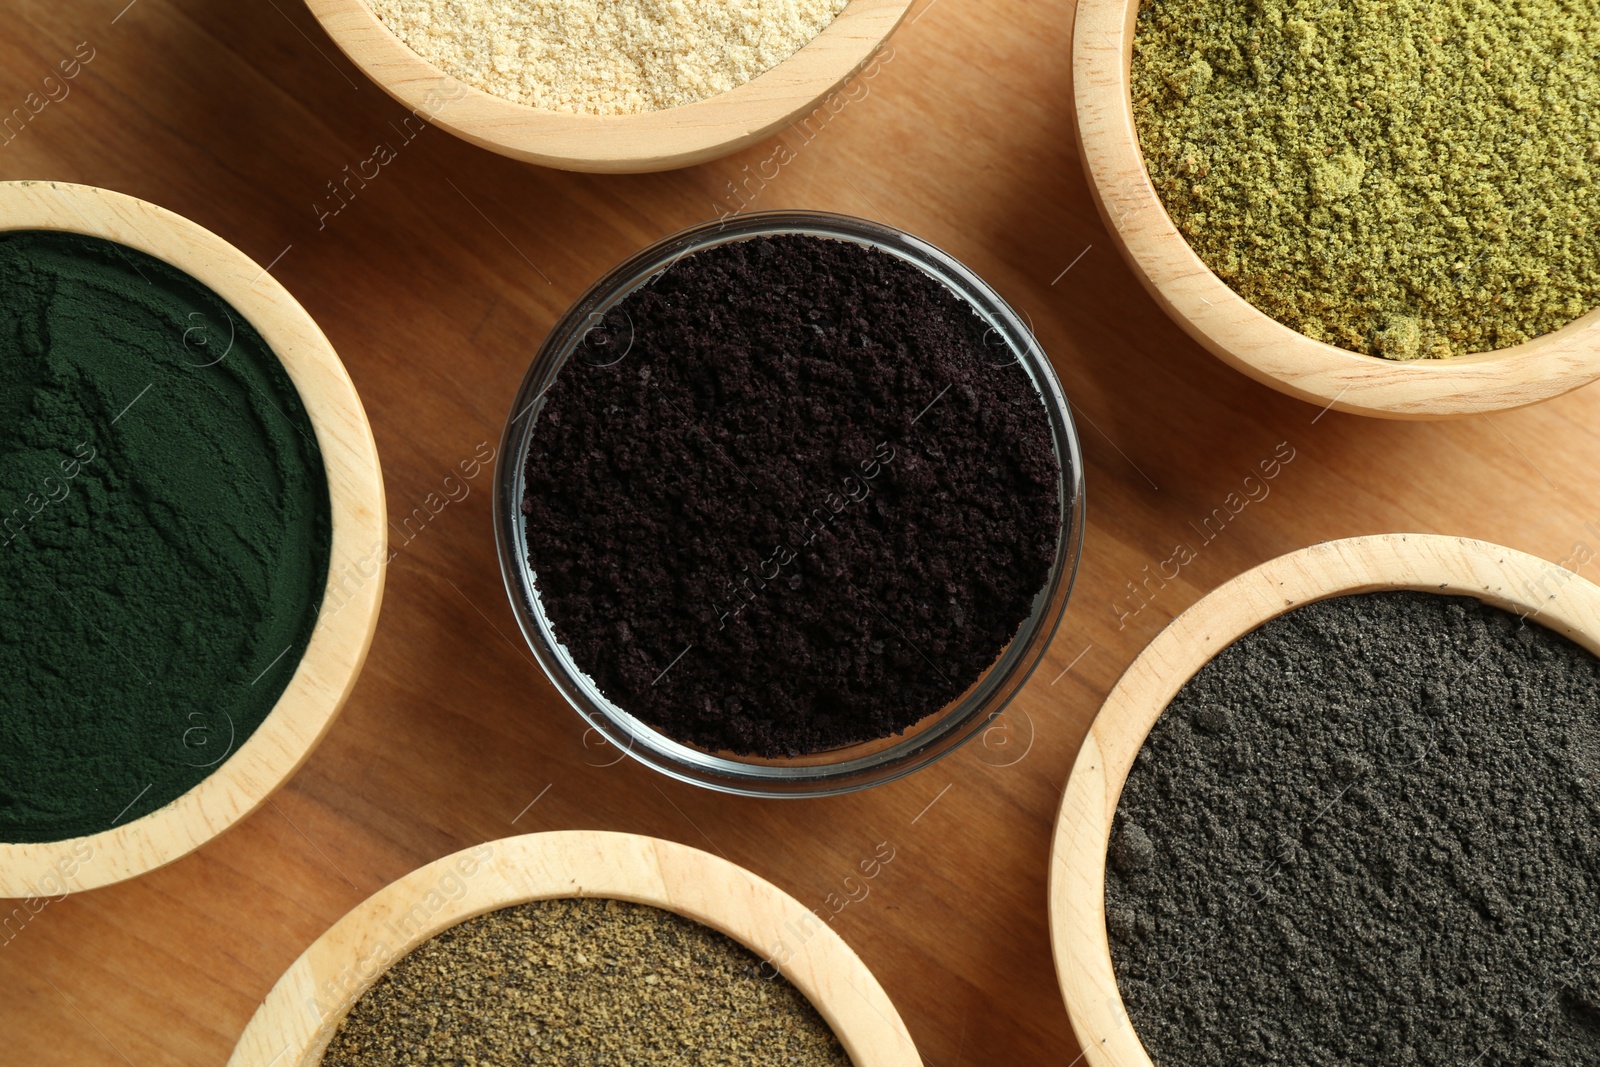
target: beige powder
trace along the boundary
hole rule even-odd
[[[698,101],[740,86],[788,58],[816,36],[843,10],[849,0],[368,0],[385,25],[426,60],[465,83],[514,102],[567,113],[624,114],[660,110]]]

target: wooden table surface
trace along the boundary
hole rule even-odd
[[[342,719],[296,780],[258,813],[201,852],[141,880],[53,903],[0,948],[0,1062],[30,1065],[219,1065],[280,972],[339,916],[390,881],[443,854],[491,838],[555,828],[602,828],[657,835],[725,854],[818,908],[883,841],[896,858],[833,923],[882,980],[930,1064],[1071,1063],[1078,1054],[1057,988],[1047,937],[1048,841],[1058,798],[1087,725],[1118,674],[1172,615],[1239,570],[1318,539],[1411,529],[1485,537],[1559,561],[1600,542],[1600,389],[1522,412],[1445,424],[1392,424],[1318,411],[1246,380],[1192,344],[1148,299],[1109,245],[1074,154],[1068,60],[1073,8],[1066,0],[923,0],[893,40],[893,56],[811,135],[792,131],[729,160],[667,175],[601,178],[532,169],[428,129],[406,140],[402,109],[350,66],[297,0],[49,0],[9,0],[0,41],[0,116],[23,103],[85,41],[94,55],[70,88],[0,149],[0,177],[79,181],[139,195],[203,223],[272,269],[329,334],[363,395],[383,458],[396,555],[372,656]],[[1075,407],[1088,463],[1089,531],[1077,588],[1054,648],[997,733],[914,777],[856,796],[804,802],[737,800],[673,783],[593,744],[523,647],[501,586],[490,522],[490,474],[420,527],[401,528],[463,461],[496,444],[513,390],[552,320],[606,267],[667,232],[735,208],[730,182],[756,190],[756,207],[814,207],[889,221],[963,258],[1033,321]],[[395,156],[334,216],[330,189],[383,145]],[[1279,451],[1295,458],[1235,516],[1245,478]],[[1142,582],[1182,544],[1195,554],[1174,580]]]

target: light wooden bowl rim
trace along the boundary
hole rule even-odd
[[[389,885],[341,919],[291,966],[258,1009],[229,1061],[230,1067],[316,1067],[347,1012],[389,967],[430,938],[468,919],[519,904],[550,899],[592,898],[628,901],[677,913],[728,935],[775,966],[812,1003],[834,1031],[857,1067],[919,1067],[921,1062],[908,1030],[875,977],[827,922],[771,883],[724,859],[684,845],[639,835],[596,831],[559,831],[502,839],[446,856]]]
[[[1510,348],[1441,360],[1396,361],[1355,353],[1312,339],[1272,319],[1235,292],[1202,261],[1173,223],[1150,179],[1139,146],[1131,99],[1131,58],[1139,0],[1083,0],[1077,7],[1073,46],[1074,90],[1083,163],[1103,220],[1127,262],[1156,301],[1193,338],[1225,362],[1263,384],[1316,405],[1369,416],[1403,419],[1453,418],[1517,408],[1558,396],[1600,378],[1600,308],[1558,330]]]
[[[492,95],[451,76],[418,54],[379,19],[365,0],[306,0],[309,8],[341,50],[368,77],[425,122],[436,124],[471,143],[526,162],[575,171],[634,172],[667,170],[720,158],[761,140],[800,115],[812,111],[868,61],[909,10],[913,0],[852,0],[829,26],[789,58],[745,84],[702,101],[655,112],[609,116],[569,114],[537,108]]]
[[[1536,621],[1600,656],[1600,588],[1574,573],[1527,554],[1482,541],[1434,535],[1385,534],[1328,542],[1278,557],[1225,583],[1178,617],[1147,646],[1108,695],[1079,752],[1056,820],[1049,886],[1052,944],[1058,979],[1088,1067],[1153,1067],[1125,1009],[1115,978],[1104,911],[1105,864],[1112,823],[1127,775],[1151,728],[1183,685],[1221,650],[1264,623],[1304,604],[1347,594],[1396,589],[1469,596]]]
[[[309,645],[283,695],[256,731],[197,786],[157,811],[95,835],[42,844],[0,844],[0,898],[40,898],[105,886],[149,872],[195,850],[255,810],[302,765],[326,733],[354,685],[371,642],[382,597],[387,552],[385,499],[375,442],[358,395],[332,345],[294,297],[249,257],[200,225],[145,201],[104,189],[51,182],[0,182],[0,231],[47,230],[87,234],[142,251],[185,272],[213,290],[257,330],[286,368],[309,414],[323,458],[331,499],[332,549],[323,605]]]

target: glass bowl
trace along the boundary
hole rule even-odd
[[[505,585],[522,632],[545,674],[595,733],[622,752],[671,777],[708,788],[748,796],[827,796],[879,785],[927,766],[985,730],[1018,692],[1043,657],[1064,613],[1080,556],[1084,514],[1084,473],[1077,435],[1059,380],[1028,327],[986,283],[942,250],[897,229],[851,217],[812,212],[763,212],[692,227],[649,246],[607,273],[562,316],[537,352],[516,396],[502,438],[494,505],[496,540]],[[989,326],[996,365],[1021,363],[1046,409],[1059,470],[1060,523],[1054,563],[1030,614],[995,662],[961,697],[896,736],[798,757],[774,759],[705,751],[673,740],[612,702],[576,664],[546,617],[528,555],[520,506],[523,498],[525,458],[544,395],[568,360],[581,348],[586,359],[599,363],[624,357],[631,338],[615,336],[607,324],[607,311],[682,256],[725,243],[774,235],[803,235],[847,241],[881,250],[917,266],[970,305]]]

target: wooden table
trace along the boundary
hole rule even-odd
[[[402,109],[353,70],[296,0],[70,0],[10,0],[0,46],[0,115],[11,111],[85,40],[95,54],[69,90],[0,150],[0,177],[57,179],[110,187],[161,203],[211,228],[275,271],[333,338],[366,402],[384,461],[395,548],[385,610],[365,674],[333,734],[284,793],[213,846],[141,881],[53,903],[0,949],[0,1061],[34,1066],[221,1064],[261,998],[300,951],[353,905],[418,865],[481,840],[552,828],[604,828],[662,836],[724,854],[818,907],[882,841],[896,858],[833,923],[881,978],[933,1067],[983,1063],[1072,1063],[1077,1053],[1051,967],[1045,904],[1049,836],[1060,791],[1088,722],[1117,675],[1173,614],[1243,568],[1318,539],[1392,530],[1446,532],[1494,540],[1561,561],[1581,542],[1600,550],[1600,390],[1590,389],[1530,411],[1447,424],[1391,424],[1318,411],[1253,384],[1203,352],[1160,313],[1110,248],[1074,155],[1069,78],[1070,2],[924,0],[894,39],[894,56],[814,133],[784,136],[724,162],[665,175],[606,179],[544,171],[496,157],[431,128],[406,139]],[[795,804],[733,799],[674,784],[598,747],[530,660],[504,598],[492,541],[488,473],[435,516],[423,506],[461,462],[496,444],[513,390],[553,318],[605,268],[658,236],[738,206],[730,182],[758,207],[813,207],[882,219],[930,239],[967,262],[1031,317],[1073,400],[1089,464],[1089,531],[1077,590],[1052,653],[996,734],[924,773],[863,795]],[[1294,454],[1263,498],[1230,515],[1226,502],[1280,445]],[[336,215],[329,187],[373,157],[380,142],[396,154]],[[1147,579],[1183,543],[1196,554],[1174,579]]]

